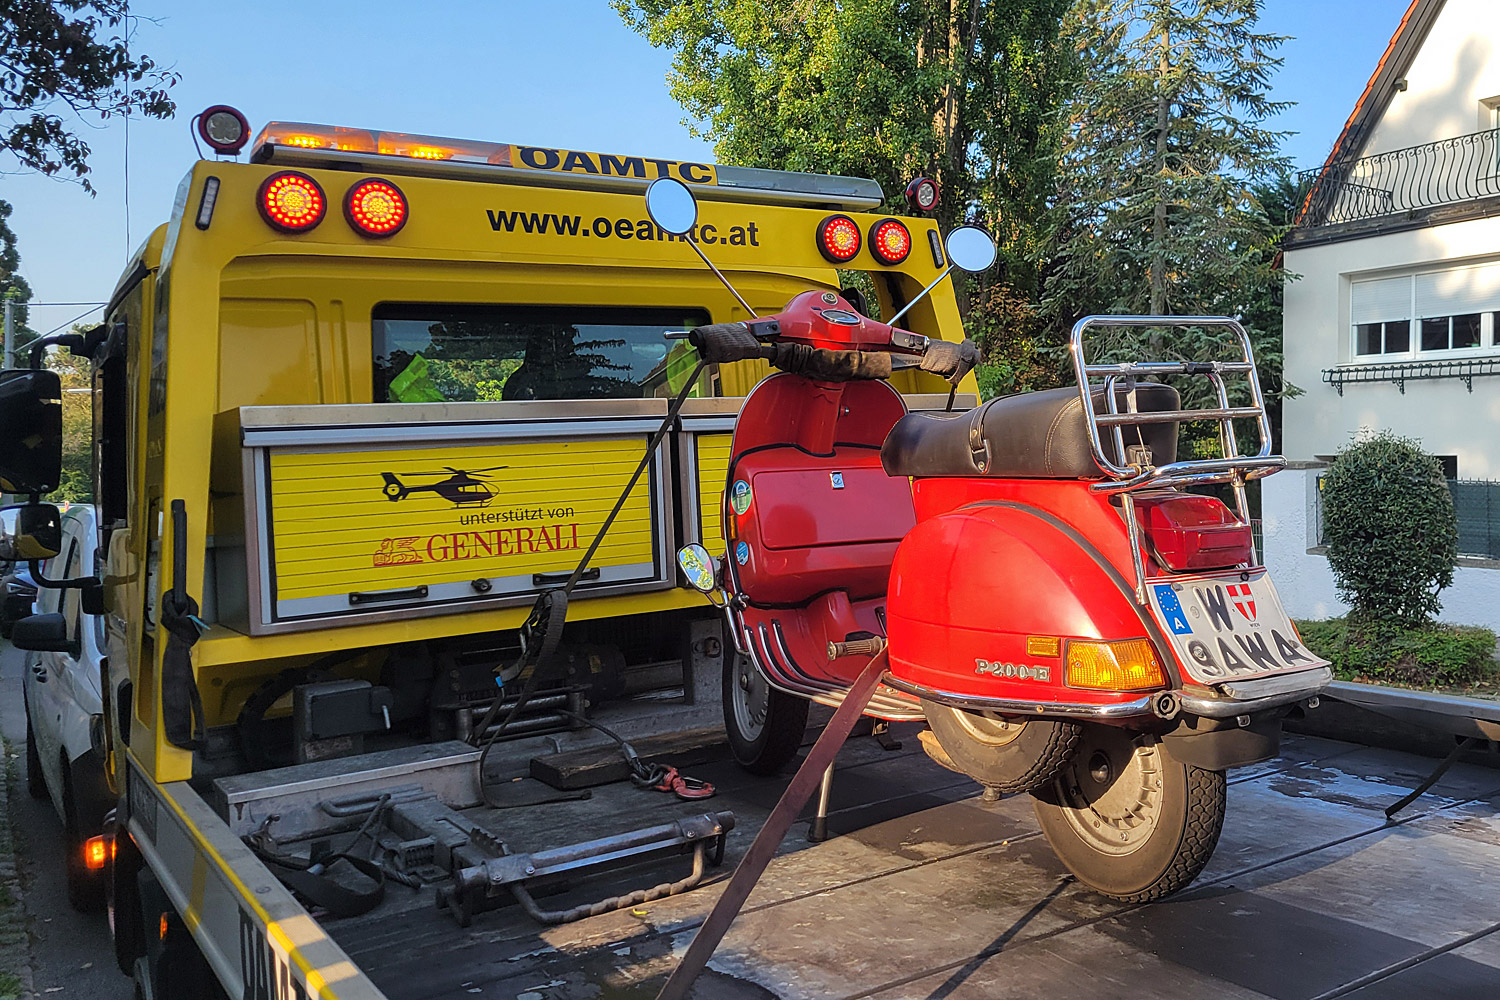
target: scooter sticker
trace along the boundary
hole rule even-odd
[[[736,560],[740,565],[745,565],[749,559],[750,552],[747,542],[741,541],[737,544],[735,552]]]
[[[744,480],[737,480],[731,488],[730,499],[732,508],[737,515],[744,515],[751,505],[753,494],[750,484]]]
[[[1193,629],[1188,621],[1177,595],[1171,585],[1162,584],[1154,587],[1162,613],[1168,626],[1174,634],[1181,635],[1193,634]]]

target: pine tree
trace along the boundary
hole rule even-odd
[[[1176,314],[1241,313],[1245,304],[1282,280],[1270,248],[1281,235],[1255,198],[1254,184],[1286,173],[1290,164],[1278,151],[1283,134],[1268,128],[1266,122],[1285,106],[1268,98],[1270,76],[1282,61],[1273,54],[1285,37],[1255,32],[1261,0],[1079,0],[1063,28],[1078,57],[1079,83],[1066,105],[1059,189],[1047,250],[1051,260],[1042,307],[1060,337],[1077,318],[1088,313]],[[1212,356],[1224,350],[1228,334],[1210,329],[1165,335],[1158,330],[1111,331],[1101,348],[1107,355],[1157,358]],[[1279,329],[1253,331],[1256,338],[1279,337]]]

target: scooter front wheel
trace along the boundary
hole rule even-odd
[[[1131,903],[1158,900],[1187,886],[1200,874],[1216,847],[1226,810],[1225,772],[1194,767],[1173,759],[1156,738],[1109,725],[1088,725],[1074,757],[1051,784],[1034,792],[1034,807],[1044,835],[1064,865],[1085,884],[1105,895]]]
[[[933,735],[956,768],[982,784],[1003,794],[1015,794],[1032,791],[1052,780],[1073,756],[1083,728],[1076,723],[1061,720],[1007,717],[987,712],[972,712],[924,700],[921,706]]]
[[[726,628],[724,639],[724,663],[722,689],[723,711],[729,744],[736,761],[747,770],[755,774],[770,775],[780,772],[795,756],[800,748],[806,728],[809,702],[772,688],[751,660],[737,652]]]

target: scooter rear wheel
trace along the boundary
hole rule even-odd
[[[749,657],[738,654],[726,627],[724,635],[724,661],[722,688],[723,711],[729,743],[736,761],[752,774],[769,775],[778,773],[797,755],[806,729],[809,702],[772,688]]]
[[[1067,868],[1084,883],[1104,895],[1132,903],[1158,900],[1187,886],[1198,876],[1216,848],[1226,809],[1225,772],[1198,768],[1175,760],[1155,738],[1112,726],[1088,725],[1075,756],[1052,783],[1033,793],[1035,811],[1046,839]]]
[[[1019,719],[986,712],[971,712],[924,700],[922,706],[927,721],[942,749],[958,769],[982,784],[1003,794],[1016,794],[1035,790],[1053,779],[1072,757],[1080,738],[1081,726],[1071,722],[1045,719]]]

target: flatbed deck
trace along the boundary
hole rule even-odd
[[[1130,907],[1094,894],[1072,880],[1046,847],[1025,796],[984,804],[974,783],[929,762],[908,730],[901,750],[886,751],[870,738],[855,738],[841,751],[833,793],[832,840],[809,845],[804,823],[793,831],[696,989],[704,998],[1032,998],[1064,984],[1071,995],[1171,998],[1493,997],[1500,988],[1500,898],[1492,890],[1500,864],[1500,771],[1459,764],[1393,823],[1381,811],[1426,776],[1433,760],[1304,736],[1286,736],[1280,758],[1232,773],[1228,817],[1218,849],[1202,877],[1188,890],[1160,904]],[[533,923],[516,905],[478,915],[467,930],[434,906],[433,892],[392,884],[385,905],[365,917],[326,922],[328,931],[392,1000],[651,998],[717,897],[717,884],[635,908],[552,928]],[[592,799],[492,812],[493,825],[514,851],[540,849],[720,808],[737,813],[725,865],[710,874],[721,885],[767,815],[788,778],[753,778],[726,761],[689,769],[720,786],[720,796],[696,805],[622,784],[595,789]],[[687,860],[678,858],[589,881],[547,904],[571,903],[682,877]]]

